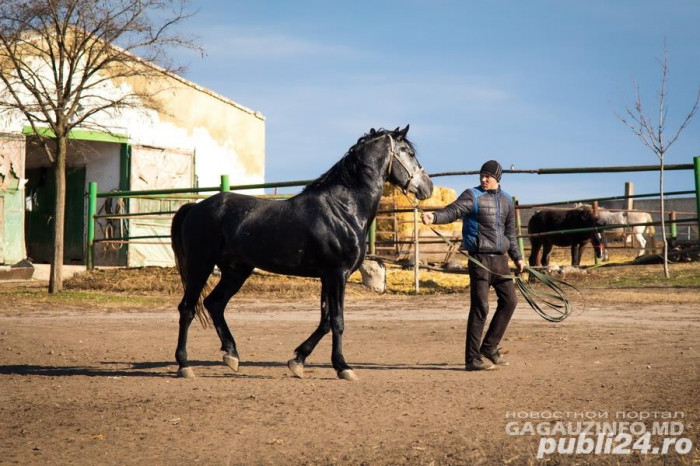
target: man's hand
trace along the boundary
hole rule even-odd
[[[519,273],[522,273],[524,270],[525,264],[524,260],[521,259],[516,262],[516,266]]]
[[[434,221],[434,214],[429,212],[423,212],[421,215],[421,219],[424,224],[429,225],[433,223]]]

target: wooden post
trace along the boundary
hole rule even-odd
[[[520,209],[518,209],[519,202],[518,198],[514,196],[513,199],[515,214],[515,220],[516,232],[518,244],[523,259],[525,255],[524,241],[522,237],[522,223]]]
[[[597,199],[596,201],[593,201],[592,206],[592,211],[594,215],[594,216],[598,216],[599,206]],[[598,266],[601,260],[601,258],[600,260],[594,250],[594,264]],[[601,244],[601,248],[605,245]],[[592,246],[594,246],[593,243]]]
[[[419,216],[417,208],[414,208],[414,247],[414,285],[415,293],[418,294],[419,292],[419,239],[418,216]]]
[[[634,196],[634,184],[631,182],[626,182],[625,185],[625,208],[628,212],[629,211],[634,209],[634,199],[629,196]]]

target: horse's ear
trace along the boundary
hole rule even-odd
[[[399,130],[399,128],[396,129],[396,132],[398,132],[399,137],[404,139],[409,129],[410,124],[407,124],[405,128],[403,130]]]

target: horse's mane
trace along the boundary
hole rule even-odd
[[[360,137],[357,141],[346,153],[343,157],[326,172],[319,177],[304,188],[302,192],[313,190],[335,184],[341,184],[345,186],[352,187],[360,185],[362,180],[372,175],[370,171],[371,165],[365,162],[365,146],[379,138],[392,133],[392,131],[381,128],[377,130],[372,128],[369,132]],[[406,138],[402,140],[414,150],[414,145]]]
[[[574,204],[574,208],[567,211],[564,211],[567,217],[570,216],[576,216],[581,219],[582,222],[587,223],[594,223],[601,217],[594,213],[592,205],[580,203]],[[606,212],[602,208],[598,213]]]
[[[594,214],[593,210],[585,207],[580,207],[572,211],[572,212],[579,215],[580,220],[586,224],[593,223],[597,220],[597,216]]]

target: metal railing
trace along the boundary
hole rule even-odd
[[[89,270],[94,267],[95,244],[100,242],[126,244],[138,241],[167,239],[170,235],[157,235],[127,236],[108,238],[95,238],[96,219],[114,219],[127,220],[131,218],[160,218],[167,215],[173,215],[175,211],[162,211],[97,215],[97,198],[135,198],[153,196],[169,196],[184,195],[175,199],[190,200],[202,193],[287,187],[298,187],[308,185],[312,180],[303,180],[230,186],[228,175],[222,175],[220,185],[211,187],[160,189],[155,190],[98,192],[96,182],[89,183],[88,220],[86,265]],[[553,174],[604,173],[646,171],[659,171],[659,165],[647,165],[645,166],[632,166],[540,169],[532,170],[504,170],[504,173]],[[529,208],[604,201],[658,197],[660,193],[636,194],[635,195],[603,197],[537,204],[518,204],[516,198],[516,209],[520,210]],[[665,165],[664,170],[685,170],[694,169],[696,191],[676,191],[664,193],[664,197],[678,195],[695,194],[698,212],[700,212],[700,156],[694,158],[694,164]],[[376,226],[374,222],[370,228],[368,238],[370,254],[374,254],[378,243],[376,239]],[[430,173],[430,177],[453,176],[476,174],[479,171]],[[670,223],[673,232],[674,225],[687,222],[698,222],[698,217],[677,219]],[[414,214],[414,246],[418,251],[418,243],[417,210]],[[520,250],[524,251],[522,240],[530,235],[518,234]],[[411,212],[415,209],[394,209],[394,213]],[[568,232],[581,232],[592,229],[568,230]],[[619,228],[621,224],[598,229]],[[626,224],[625,226],[634,226],[643,224]],[[288,195],[264,197],[289,197]],[[517,224],[518,232],[523,225]],[[656,226],[661,222],[650,222]]]

